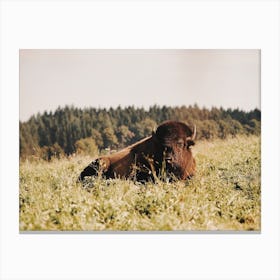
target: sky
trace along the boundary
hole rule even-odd
[[[59,106],[72,105],[79,108],[90,107],[105,108],[130,105],[147,108],[155,104],[171,106],[194,105],[209,108],[213,107],[238,108],[247,111],[260,107],[260,50],[140,50],[41,50],[21,49],[20,54],[20,121],[27,121],[31,115],[48,111],[54,111]]]

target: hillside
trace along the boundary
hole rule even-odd
[[[223,139],[241,134],[244,135],[259,135],[261,127],[261,112],[257,109],[247,112],[236,109],[211,108],[213,109],[200,108],[196,105],[192,106],[170,107],[165,106],[161,107],[155,105],[146,110],[142,108],[136,108],[132,106],[123,108],[118,107],[114,109],[91,108],[81,109],[67,106],[63,108],[59,108],[53,112],[45,112],[32,117],[26,122],[20,122],[19,126],[20,134],[20,153],[21,159],[30,158],[42,158],[49,161],[52,157],[60,158],[66,155],[76,154],[93,155],[99,152],[103,152],[109,149],[118,149],[135,142],[147,136],[151,135],[152,130],[160,123],[167,120],[173,120],[182,121],[191,126],[196,125],[197,129],[197,140],[205,140],[218,138]]]

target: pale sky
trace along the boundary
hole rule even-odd
[[[55,110],[58,106],[73,105],[80,108],[89,107],[112,107],[132,105],[147,108],[153,104],[172,106],[192,105],[196,103],[201,107],[211,108],[213,106],[227,108],[238,108],[248,111],[260,107],[260,50],[220,50],[215,50],[20,50],[20,120],[25,121],[34,113]]]

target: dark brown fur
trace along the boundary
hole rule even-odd
[[[171,121],[167,121],[158,126],[157,130],[153,135],[143,139],[124,149],[111,155],[99,157],[83,170],[79,177],[81,181],[87,176],[98,176],[99,174],[106,178],[123,178],[134,179],[138,181],[144,181],[153,180],[160,175],[162,170],[165,170],[167,177],[176,178],[180,180],[184,180],[194,175],[196,166],[195,161],[192,155],[191,146],[194,145],[193,132],[187,125],[181,122]]]

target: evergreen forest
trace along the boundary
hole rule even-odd
[[[40,113],[31,117],[28,121],[19,123],[20,145],[20,159],[33,158],[41,158],[46,160],[79,154],[95,155],[122,148],[150,135],[157,125],[166,120],[176,120],[185,122],[192,127],[196,124],[197,132],[197,139],[207,139],[235,137],[240,134],[250,135],[251,134],[259,135],[261,131],[261,112],[258,108],[247,112],[239,109],[227,109],[212,107],[211,109],[201,108],[197,105],[189,106],[180,106],[174,107],[153,105],[147,109],[130,106],[124,108],[120,107],[107,109],[103,108],[86,108],[82,109],[71,106],[59,107],[55,111]]]

